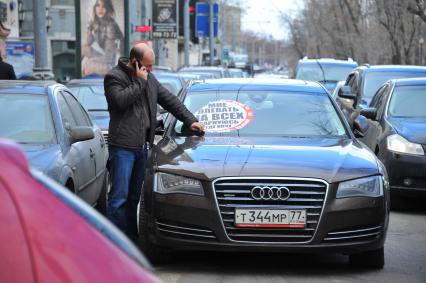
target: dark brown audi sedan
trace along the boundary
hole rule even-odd
[[[382,269],[384,262],[384,249],[389,213],[389,191],[386,171],[374,154],[356,139],[335,102],[321,85],[304,81],[288,80],[221,79],[191,83],[181,94],[181,99],[205,126],[206,131],[204,137],[195,136],[180,122],[170,115],[166,119],[164,129],[157,132],[161,135],[150,156],[140,205],[139,224],[141,247],[153,260],[157,260],[167,250],[195,249],[200,250],[279,252],[327,252],[348,254],[351,263]]]

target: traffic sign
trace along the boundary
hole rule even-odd
[[[199,37],[209,37],[210,32],[209,31],[209,20],[210,4],[208,3],[197,2],[196,5],[196,36]],[[214,5],[213,3],[213,11],[214,15],[213,19],[214,25],[214,37],[217,37],[218,31],[218,20],[219,6],[216,2]]]

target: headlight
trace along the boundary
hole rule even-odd
[[[382,176],[374,176],[370,177],[357,179],[339,183],[336,198],[356,197],[360,196],[363,197],[378,197],[383,195],[383,183]]]
[[[407,140],[401,136],[397,134],[395,134],[387,137],[387,146],[388,150],[399,153],[418,155],[423,155],[425,154],[423,149],[421,145],[419,144],[413,143]]]
[[[157,173],[157,181],[156,192],[165,194],[170,193],[184,193],[198,195],[204,195],[203,189],[200,181],[198,180],[182,176],[165,173]]]

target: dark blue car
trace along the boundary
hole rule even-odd
[[[391,193],[398,205],[398,196],[421,195],[426,196],[426,84],[426,78],[391,80],[381,86],[374,96],[368,108],[361,110],[361,116],[357,120],[364,130],[365,134],[360,140],[373,150],[386,167],[389,174]]]
[[[384,263],[384,244],[388,223],[389,202],[386,171],[373,153],[355,138],[338,107],[330,95],[319,83],[284,79],[219,79],[192,82],[181,92],[180,97],[186,106],[205,126],[205,137],[198,137],[171,115],[166,118],[164,131],[157,144],[153,148],[144,184],[139,216],[139,229],[142,248],[153,259],[161,256],[164,249],[198,250],[253,251],[334,252],[348,254],[352,263],[382,268]]]
[[[109,184],[109,175],[106,169],[108,155],[104,139],[100,128],[94,125],[85,110],[78,101],[65,86],[52,82],[22,81],[0,81],[0,137],[8,138],[14,140],[20,144],[25,152],[32,166],[36,168],[66,187],[91,205],[96,207],[103,213],[106,208],[106,195]]]
[[[426,77],[426,67],[422,66],[394,65],[379,65],[371,66],[367,64],[358,67],[351,72],[347,78],[345,84],[340,89],[336,100],[347,118],[350,122],[351,125],[354,118],[355,119],[360,109],[362,109],[368,106],[373,96],[379,88],[381,86],[387,81],[393,79],[405,78]]]

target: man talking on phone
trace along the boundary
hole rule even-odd
[[[136,243],[137,239],[137,206],[140,198],[144,175],[147,152],[154,141],[156,123],[157,103],[181,121],[192,131],[196,134],[204,134],[204,127],[176,96],[169,92],[166,88],[162,86],[151,72],[155,61],[155,55],[152,49],[144,43],[138,43],[131,49],[129,58],[124,57],[120,58],[118,64],[104,77],[104,87],[110,115],[109,130],[109,170],[112,184],[108,197],[107,217]]]

